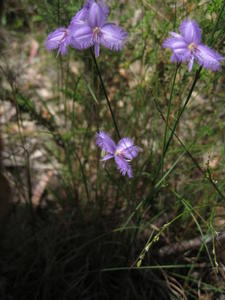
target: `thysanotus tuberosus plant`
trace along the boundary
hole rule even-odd
[[[5,149],[10,159],[17,162],[17,155],[22,153],[23,159],[18,168],[8,167],[15,181],[14,186],[20,201],[20,210],[15,210],[9,223],[2,259],[3,270],[0,274],[0,298],[8,296],[17,299],[219,299],[224,295],[225,190],[224,103],[224,63],[225,1],[134,1],[97,0],[77,1],[62,0],[42,1],[38,3],[28,0],[31,9],[17,23],[7,11],[2,19],[3,27],[12,28],[19,35],[27,25],[27,38],[31,30],[37,33],[32,36],[32,42],[25,41],[24,47],[22,35],[17,43],[28,62],[22,63],[23,69],[15,67],[12,73],[10,66],[17,56],[11,54],[17,45],[13,41],[7,55],[2,55],[7,63],[1,61],[2,87],[1,98],[7,102],[15,115],[4,125],[4,134],[15,135],[15,143],[10,147],[10,137]]]
[[[67,51],[67,47],[70,46],[76,49],[80,50],[94,47],[95,58],[99,56],[100,48],[100,44],[112,50],[117,51],[123,48],[128,34],[124,30],[113,23],[107,23],[109,8],[104,0],[97,2],[93,0],[87,0],[81,10],[77,12],[71,20],[68,28],[62,27],[49,34],[46,43],[47,50],[58,49],[58,53],[65,55]],[[201,66],[215,71],[220,69],[220,62],[225,59],[217,52],[201,43],[201,30],[195,20],[186,19],[180,26],[180,34],[172,32],[170,33],[172,37],[166,40],[163,45],[166,48],[171,48],[174,53],[171,58],[172,62],[178,63],[188,61],[188,70],[191,72],[195,58]],[[129,165],[130,160],[137,156],[138,152],[133,144],[129,138],[125,138],[120,141],[117,147],[108,135],[101,131],[97,136],[97,144],[102,150],[108,152],[107,156],[104,156],[103,161],[107,160],[114,157],[118,167],[122,174],[132,177],[132,172]],[[118,137],[120,138],[119,130],[112,110],[108,98],[101,75],[98,68],[96,59],[94,58],[95,62],[108,105],[110,110]],[[189,98],[191,97],[191,92]]]

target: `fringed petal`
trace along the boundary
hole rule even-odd
[[[105,21],[105,17],[104,12],[102,8],[98,3],[94,2],[91,6],[89,10],[88,22],[89,26],[93,29],[101,27],[104,23]]]
[[[99,43],[95,42],[94,45],[94,49],[95,57],[98,57],[100,53],[100,47]]]
[[[115,156],[115,160],[117,167],[123,176],[125,176],[127,174],[130,179],[132,176],[132,171],[131,167],[128,162],[124,159],[120,158],[119,156]]]
[[[188,46],[184,39],[182,37],[180,38],[175,37],[171,37],[167,39],[166,39],[163,44],[163,48],[169,48],[173,50],[176,49],[187,49],[187,45]]]
[[[141,149],[137,146],[135,146],[133,140],[129,138],[122,138],[119,142],[116,147],[116,153],[118,153],[118,155],[129,160],[131,160],[137,156],[140,150]]]
[[[92,0],[87,0],[84,6],[85,7],[89,9],[87,10],[89,10],[91,6],[94,2],[98,2],[96,3],[101,6],[104,16],[104,21],[106,21],[108,17],[109,13],[109,9],[108,5],[107,5],[105,0],[96,0],[98,1]]]
[[[192,69],[194,61],[194,56],[192,55],[188,63],[188,71],[190,72]]]
[[[188,44],[191,43],[199,44],[201,41],[201,30],[196,21],[194,20],[186,19],[188,20],[183,21],[181,24],[179,29],[181,34],[184,38],[185,40]]]
[[[86,9],[81,9],[81,10],[77,12],[75,16],[71,19],[71,23],[69,24],[77,24],[77,23],[79,24],[83,22],[87,19],[88,15],[88,10]]]
[[[225,59],[224,57],[219,54],[219,53],[208,47],[202,44],[200,44],[197,49],[194,53],[196,59],[198,63],[204,67],[204,68],[214,70],[212,71],[216,71],[220,69],[221,65],[221,61]]]
[[[121,50],[125,45],[127,38],[127,33],[120,27],[112,23],[106,23],[101,29],[100,43],[105,47],[115,51]]]
[[[55,30],[55,31],[50,33],[47,38],[46,43],[46,48],[49,50],[51,50],[59,48],[60,44],[64,41],[65,38],[67,33],[67,29],[64,27],[62,27]]]
[[[113,158],[115,156],[112,154],[107,154],[100,160],[104,162],[108,160]]]
[[[82,24],[78,24],[75,26],[70,30],[71,40],[71,45],[75,48],[80,49],[78,50],[86,49],[90,47],[94,44],[93,39],[93,35],[92,30],[88,24],[84,23]]]
[[[189,60],[191,55],[190,50],[189,52],[188,46],[184,39],[179,35],[177,35],[178,37],[171,37],[165,40],[162,47],[171,49],[173,52],[171,59],[172,62],[184,62]],[[173,35],[174,36],[174,32]]]
[[[116,146],[114,142],[108,134],[102,131],[98,132],[100,133],[96,133],[96,143],[99,147],[100,148],[106,152],[110,154],[114,155],[114,154],[116,147]]]

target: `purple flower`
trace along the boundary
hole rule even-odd
[[[57,56],[60,52],[63,56],[64,55],[67,53],[67,48],[70,43],[70,36],[68,33],[68,29],[64,27],[62,27],[55,30],[55,31],[50,33],[47,38],[46,43],[46,48],[51,51],[58,48],[58,52]]]
[[[87,0],[83,6],[83,8],[77,12],[73,18],[71,20],[71,24],[79,22],[79,20],[86,21],[88,20],[89,10],[91,6],[94,2],[97,2],[94,0]],[[102,7],[104,14],[106,16],[106,20],[109,14],[109,8],[105,2],[104,0],[98,0],[97,3]]]
[[[117,145],[114,142],[108,134],[102,131],[100,131],[100,132],[96,134],[96,144],[106,153],[104,157],[102,159],[104,162],[112,158],[115,160],[117,167],[123,176],[128,175],[131,179],[132,175],[132,170],[130,165],[129,162],[138,155],[140,149],[139,147],[134,145],[133,140],[129,138],[123,138],[119,141]]]
[[[60,52],[62,54],[60,55],[65,55],[67,52],[67,48],[70,44],[70,46],[74,46],[71,42],[72,33],[73,33],[77,23],[81,22],[81,23],[88,17],[89,1],[91,4],[92,0],[88,0],[85,4],[83,8],[79,11],[76,14],[72,19],[68,28],[62,27],[57,29],[49,34],[46,41],[46,48],[50,51],[58,48],[58,51],[57,56]]]
[[[116,51],[121,50],[126,42],[127,34],[124,30],[113,23],[107,23],[107,21],[109,10],[107,6],[104,1],[95,2],[95,1],[90,0],[85,3],[82,13],[83,20],[74,18],[72,20],[72,24],[74,25],[74,29],[72,34],[72,38],[71,42],[75,48],[82,50],[94,46],[95,56],[98,57],[100,50],[100,44],[109,49]]]
[[[208,69],[215,71],[220,69],[220,63],[224,58],[218,53],[201,42],[201,30],[196,21],[188,19],[181,23],[179,30],[180,34],[174,32],[170,32],[171,37],[164,41],[163,46],[165,48],[170,48],[173,52],[171,57],[171,61],[176,62],[184,62],[188,61],[188,70],[191,71],[193,66],[194,60],[196,60],[198,64]]]

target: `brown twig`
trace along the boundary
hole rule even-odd
[[[206,235],[202,237],[200,236],[190,240],[188,240],[181,242],[176,243],[162,247],[158,252],[160,257],[163,257],[177,254],[182,253],[188,250],[192,250],[200,247],[204,241],[205,244],[211,244],[213,241],[213,236],[211,235]],[[215,236],[214,237],[215,242],[224,242],[225,240],[225,230],[223,231],[222,231]]]

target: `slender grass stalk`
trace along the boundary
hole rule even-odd
[[[19,105],[17,99],[17,90],[14,82],[9,81],[9,82],[11,86],[13,100],[16,111],[16,117],[19,135],[20,137],[22,147],[25,155],[26,161],[27,184],[28,188],[28,202],[30,213],[31,213],[32,221],[33,222],[35,221],[35,217],[33,209],[32,198],[32,185],[30,167],[30,159],[28,150],[26,148],[26,140],[22,132],[22,120]]]
[[[61,18],[59,17],[61,17],[60,12],[60,0],[58,0],[57,3],[57,21],[59,27],[61,22],[60,21]]]
[[[109,108],[113,121],[115,129],[119,139],[121,139],[121,138],[118,127],[113,111],[111,106],[110,101],[108,97],[108,95],[105,87],[104,82],[101,75],[100,69],[97,62],[96,58],[94,54],[93,49],[91,49],[91,54],[94,61],[95,65],[100,81],[103,92],[107,102],[107,104]]]
[[[213,226],[213,222],[215,214],[215,207],[213,207],[213,208],[210,215],[209,226],[211,232],[212,240],[212,252],[214,259],[214,263],[216,270],[217,274],[218,272],[218,265],[219,267],[217,260],[216,247],[215,243],[216,245],[216,239],[215,237],[216,231]]]
[[[210,37],[209,41],[209,45],[212,47],[215,41],[214,39],[214,35],[216,31],[219,24],[219,22],[223,14],[223,12],[225,8],[225,0],[224,0],[219,14],[215,25]]]
[[[71,123],[71,128],[74,129],[75,127],[75,104],[76,96],[79,84],[81,80],[81,77],[78,77],[74,84],[73,93],[73,100],[72,109],[71,116],[72,114],[71,120],[72,118]]]
[[[32,216],[33,218],[34,216],[33,210],[32,197],[32,186],[31,175],[30,160],[30,156],[28,151],[24,146],[24,150],[26,155],[26,165],[27,177],[28,193],[28,198],[30,209]]]
[[[144,270],[161,269],[168,269],[185,268],[189,268],[194,264],[183,264],[177,265],[179,264],[176,264],[172,265],[153,265],[138,267],[117,267],[107,268],[101,269],[101,272],[121,271],[134,270]],[[200,264],[199,264],[195,264],[193,265],[197,268],[206,268],[209,266],[205,264],[204,265]]]
[[[145,198],[142,199],[138,204],[135,209],[128,218],[122,227],[122,230],[126,229],[127,226],[130,222],[134,216],[138,214],[141,208],[145,208],[146,204],[147,203],[148,203],[149,194],[153,192],[151,191],[150,191]],[[153,188],[155,192],[158,192],[160,189],[165,179],[167,178],[184,156],[185,154],[185,150],[177,159],[171,167],[161,179],[155,184]],[[141,221],[139,220],[136,225],[137,229],[138,228],[138,224]]]
[[[159,163],[158,169],[157,169],[154,177],[156,181],[158,177],[161,169],[162,169],[162,163],[163,163],[167,152],[171,141],[175,133],[176,128],[183,113],[184,112],[187,105],[188,104],[191,97],[193,91],[198,80],[200,76],[200,73],[202,69],[202,67],[200,67],[197,71],[195,75],[195,77],[190,90],[189,91],[188,95],[184,104],[179,112],[176,120],[172,128],[167,142],[163,150],[163,151],[160,162]],[[155,100],[154,101],[155,103]]]
[[[99,119],[100,121],[99,114],[99,104],[98,100],[95,95],[95,93],[91,88],[91,87],[87,81],[87,85],[90,93],[91,94],[94,101],[93,101],[92,105],[95,117],[95,120],[97,132],[99,132],[100,128],[99,123],[100,125]],[[93,59],[90,59],[90,64],[92,76],[92,82],[96,92],[98,96],[100,93],[100,88],[98,78],[96,77],[95,64],[93,63]],[[99,202],[100,208],[101,212],[103,208],[103,199],[97,195],[99,195],[99,180],[96,180],[95,187],[95,197],[96,203]],[[96,166],[97,178],[99,178],[100,157],[100,152],[98,151],[96,151]],[[100,198],[100,201],[97,200]]]
[[[192,94],[197,82],[200,77],[201,69],[202,71],[202,65],[196,72],[194,80],[190,89],[188,95],[184,104],[180,110],[178,114],[177,118],[171,130],[171,132],[164,150],[163,153],[164,158],[166,154],[169,147],[171,141],[173,137],[178,124],[185,110],[185,109],[189,102],[191,98]]]
[[[158,232],[158,233],[153,236],[153,231],[152,233],[148,239],[148,240],[145,245],[144,249],[143,249],[138,257],[132,266],[138,265],[137,266],[137,267],[141,267],[142,262],[146,254],[147,254],[154,243],[158,242],[159,239],[163,232],[172,224],[177,220],[183,216],[184,212],[184,211],[170,221],[164,224]]]
[[[164,153],[166,145],[167,135],[168,125],[170,112],[172,99],[175,85],[176,78],[178,69],[180,65],[181,64],[177,64],[176,67],[174,74],[172,85],[170,92],[170,94],[168,106],[166,119],[166,123],[165,128],[163,142],[163,148],[161,162],[162,172],[163,174],[164,160]]]
[[[183,158],[186,153],[185,150],[178,158],[171,167],[155,185],[154,187],[155,189],[159,189],[162,185],[164,181],[170,174],[175,168],[179,161]]]
[[[206,251],[209,258],[210,263],[213,268],[214,266],[213,261],[210,254],[207,244],[205,240],[205,238],[201,227],[198,221],[193,212],[192,206],[188,203],[188,201],[184,199],[184,198],[174,191],[175,195],[180,199],[184,206],[188,211],[190,214],[193,220],[196,225],[197,229],[198,229],[200,234],[202,238],[202,246],[204,246]]]
[[[202,174],[209,182],[218,193],[219,194],[221,198],[225,200],[225,196],[221,191],[212,178],[210,173],[209,170],[205,171],[199,164],[195,157],[192,154],[187,148],[183,142],[175,132],[174,135],[179,142],[180,144],[186,152],[186,153],[192,161],[194,164]],[[155,102],[157,110],[158,110],[163,120],[166,122],[166,120],[162,112],[158,106],[156,102]],[[170,126],[169,129],[171,129]]]
[[[224,287],[216,287],[211,284],[207,283],[206,283],[203,281],[201,281],[201,285],[202,285],[204,289],[209,291],[211,290],[215,292],[223,292],[225,291]],[[187,276],[188,275],[183,275],[173,272],[171,272],[171,276],[172,275],[180,279],[182,279],[186,280]],[[192,283],[199,284],[199,279],[195,279],[193,276],[189,278]],[[197,267],[196,263],[194,266]],[[207,265],[206,266],[207,268]]]
[[[90,203],[90,197],[88,187],[87,179],[84,168],[81,161],[79,156],[78,155],[76,151],[74,151],[74,154],[79,163],[82,176],[84,186],[88,202]]]
[[[65,79],[63,83],[63,87],[64,101],[64,108],[65,122],[65,126],[67,129],[68,117],[68,116],[70,113],[67,101],[67,97],[68,93],[67,93],[69,85],[70,69],[70,50],[67,56],[65,75]]]

